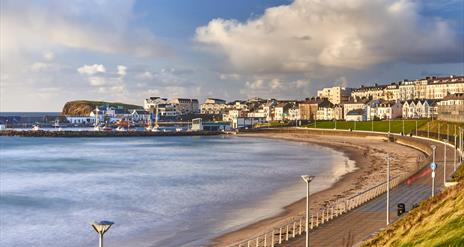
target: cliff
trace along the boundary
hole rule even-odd
[[[62,114],[64,115],[83,116],[88,116],[96,107],[97,106],[101,107],[107,105],[111,107],[127,109],[141,109],[144,107],[140,106],[115,102],[95,101],[80,100],[76,101],[73,101],[67,102],[64,106],[62,110]]]

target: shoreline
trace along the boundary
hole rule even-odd
[[[208,136],[229,135],[229,132],[215,131],[198,131],[176,132],[162,132],[134,131],[89,131],[88,130],[82,131],[46,131],[42,130],[36,131],[30,131],[4,130],[0,132],[0,136],[21,137],[141,137],[164,136]]]
[[[248,137],[276,139],[305,143],[309,143],[329,148],[336,151],[341,152],[349,159],[355,162],[355,170],[343,175],[328,188],[310,195],[311,210],[315,210],[327,203],[338,199],[350,197],[379,183],[379,179],[385,179],[381,174],[386,174],[382,165],[384,162],[383,158],[388,153],[392,154],[398,168],[391,171],[392,176],[396,176],[400,174],[413,172],[417,167],[417,160],[421,160],[426,157],[423,153],[411,147],[407,147],[396,143],[387,142],[387,137],[362,137],[340,136],[324,136],[316,134],[300,133],[248,133],[237,135],[240,137]],[[278,214],[233,231],[221,235],[210,240],[209,246],[226,246],[242,240],[247,239],[285,221],[290,217],[298,215],[305,211],[305,197],[296,201],[288,203]]]

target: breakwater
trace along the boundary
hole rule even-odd
[[[198,131],[176,132],[159,132],[137,131],[76,131],[28,131],[8,130],[0,131],[0,136],[11,136],[34,137],[139,137],[162,136],[213,136],[218,135],[231,134],[229,132],[209,131]]]

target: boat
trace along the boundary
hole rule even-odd
[[[114,129],[111,127],[106,125],[101,129],[104,131],[111,131]]]
[[[35,125],[33,125],[32,130],[33,131],[39,131],[40,130],[40,126],[37,124]]]
[[[53,125],[53,127],[58,128],[60,128],[59,119],[56,119]]]
[[[128,131],[127,130],[126,128],[122,126],[118,126],[116,129],[116,131],[122,131],[120,132],[124,131]]]

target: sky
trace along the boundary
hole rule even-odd
[[[152,96],[197,98],[202,102],[207,96],[231,100],[255,97],[286,99],[302,99],[315,95],[318,88],[338,85],[352,87],[377,83],[385,84],[406,79],[416,79],[431,75],[464,75],[464,0],[441,1],[437,0],[208,0],[35,0],[0,0],[0,111],[60,111],[67,101],[85,99],[123,102],[142,105],[145,98]]]

